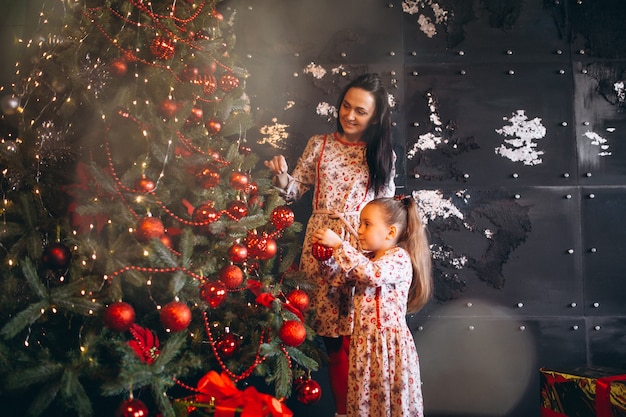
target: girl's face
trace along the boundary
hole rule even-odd
[[[339,111],[339,120],[343,129],[346,140],[352,142],[356,142],[360,141],[363,134],[370,125],[375,122],[376,108],[376,102],[373,94],[360,88],[353,87],[347,91],[341,104]]]
[[[388,226],[383,220],[384,216],[381,208],[377,205],[371,204],[367,204],[362,210],[360,216],[360,224],[358,230],[359,241],[363,250],[369,251],[374,253],[376,257],[395,245],[395,226]]]

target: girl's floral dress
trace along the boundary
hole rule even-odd
[[[423,417],[423,402],[420,375],[419,360],[412,334],[406,322],[407,295],[412,279],[412,265],[408,254],[404,249],[397,247],[390,249],[375,262],[345,242],[334,253],[333,258],[324,263],[324,267],[334,272],[338,270],[347,273],[346,279],[355,283],[355,321],[349,352],[349,365],[348,408],[347,417]]]

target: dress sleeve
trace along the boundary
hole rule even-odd
[[[339,267],[348,274],[348,280],[359,282],[371,286],[379,286],[387,284],[395,284],[398,280],[403,271],[407,271],[406,267],[411,268],[410,259],[403,249],[393,250],[389,251],[382,257],[373,261],[346,242],[343,242],[341,246],[335,251],[333,256],[335,261]],[[411,276],[409,271],[408,276]]]
[[[316,135],[310,138],[302,154],[298,160],[295,168],[288,178],[287,186],[284,188],[283,193],[285,200],[289,202],[297,200],[311,188],[315,185],[316,179],[316,169],[320,156],[323,145],[323,136]]]

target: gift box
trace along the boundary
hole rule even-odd
[[[540,368],[541,403],[541,417],[626,417],[626,371],[599,367],[583,367],[565,371],[558,371]]]

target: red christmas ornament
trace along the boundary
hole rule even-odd
[[[231,261],[235,263],[242,263],[247,260],[248,254],[248,250],[246,246],[240,243],[236,243],[229,248],[228,252],[228,256]]]
[[[299,289],[295,289],[287,294],[286,299],[289,303],[302,312],[304,312],[308,308],[309,304],[309,297],[307,293],[303,290]]]
[[[157,36],[151,41],[150,46],[150,50],[154,57],[158,59],[164,60],[168,60],[173,58],[175,52],[175,48],[173,40],[169,38],[162,36]]]
[[[270,220],[275,227],[279,230],[286,229],[294,223],[295,216],[293,211],[289,207],[285,206],[279,206],[274,209],[270,215]]]
[[[279,336],[283,343],[288,346],[295,347],[299,346],[305,341],[306,337],[306,329],[304,325],[298,320],[285,320],[283,324],[279,331]]]
[[[208,95],[214,94],[217,90],[218,86],[218,83],[216,79],[212,74],[202,73],[196,77],[193,81],[196,85],[201,85],[204,93]]]
[[[226,287],[223,282],[217,281],[210,281],[212,282],[207,282],[202,285],[200,294],[204,301],[208,303],[210,307],[215,308],[219,307],[223,303],[227,296],[227,291]]]
[[[159,105],[158,110],[158,114],[162,117],[166,119],[170,119],[170,118],[174,117],[178,109],[178,104],[174,100],[170,99],[164,99]]]
[[[123,332],[129,330],[135,319],[135,313],[134,308],[129,304],[121,301],[112,303],[105,309],[103,317],[104,325],[111,330],[119,332]]]
[[[200,73],[200,72],[199,68],[191,65],[185,65],[181,73],[181,78],[187,81],[195,81],[198,77]]]
[[[215,72],[217,68],[217,62],[214,60],[209,63],[202,66],[201,70],[202,74],[213,75]]]
[[[203,109],[200,107],[193,106],[191,110],[189,117],[187,118],[187,122],[191,124],[195,124],[200,123],[203,119]]]
[[[212,165],[208,165],[198,169],[195,173],[195,176],[199,184],[202,188],[209,189],[213,188],[219,184],[220,178],[220,174],[218,169]]]
[[[217,10],[213,9],[211,14],[212,14],[213,17],[220,21],[222,21],[224,19],[223,15],[219,12]]]
[[[256,182],[252,181],[245,187],[244,191],[250,195],[251,196],[256,196],[258,192],[258,185]]]
[[[227,212],[233,220],[237,221],[247,216],[248,212],[248,208],[245,203],[241,201],[236,200],[229,203],[227,207]]]
[[[321,399],[322,392],[321,387],[317,382],[312,379],[308,378],[309,379],[300,379],[294,384],[297,392],[297,399],[302,403],[308,405],[313,404],[317,402]]]
[[[163,326],[173,332],[178,332],[187,328],[192,320],[191,311],[187,305],[183,302],[173,301],[162,307],[160,314],[160,320]]]
[[[194,223],[201,223],[207,225],[214,222],[218,220],[220,216],[218,211],[214,209],[213,204],[211,203],[206,203],[200,205],[193,210],[192,217]]]
[[[247,175],[244,173],[237,171],[231,173],[230,178],[230,185],[236,190],[245,190],[249,183],[249,179]]]
[[[312,253],[313,257],[319,261],[324,261],[330,259],[333,255],[334,251],[332,247],[325,246],[318,243],[314,243],[312,246]]]
[[[216,346],[217,350],[220,352],[221,356],[227,358],[233,356],[239,350],[240,342],[240,338],[231,333],[226,333],[217,341]]]
[[[143,176],[135,182],[135,190],[145,193],[152,192],[156,187],[155,183],[151,180]]]
[[[249,147],[242,145],[241,145],[238,150],[239,150],[239,153],[243,155],[249,155],[252,153],[252,149]]]
[[[235,89],[239,86],[239,80],[235,75],[231,74],[225,74],[220,77],[219,84],[219,88],[223,91],[227,93],[230,92]]]
[[[153,238],[161,238],[165,233],[165,229],[163,224],[160,219],[153,217],[145,217],[140,219],[138,223],[135,232],[135,238],[141,242],[146,242]]]
[[[275,256],[277,252],[277,245],[275,240],[271,238],[264,234],[261,236],[255,233],[249,233],[246,239],[246,245],[248,249],[248,253],[255,259],[268,260]]]
[[[128,399],[121,404],[116,412],[115,417],[148,417],[149,413],[147,408],[143,402],[137,399]]]
[[[218,275],[219,280],[225,284],[228,289],[235,289],[241,286],[244,278],[243,272],[238,266],[234,265],[228,265],[221,269]]]
[[[209,135],[216,135],[220,132],[222,127],[220,122],[218,120],[214,119],[210,119],[206,121],[205,126],[208,131]]]
[[[112,61],[111,62],[109,68],[111,73],[115,76],[121,77],[125,75],[127,72],[127,64],[125,59],[121,58],[117,58]]]
[[[51,270],[58,271],[66,270],[69,266],[71,261],[71,253],[68,247],[63,244],[58,242],[47,245],[42,254],[41,259],[45,267]]]

